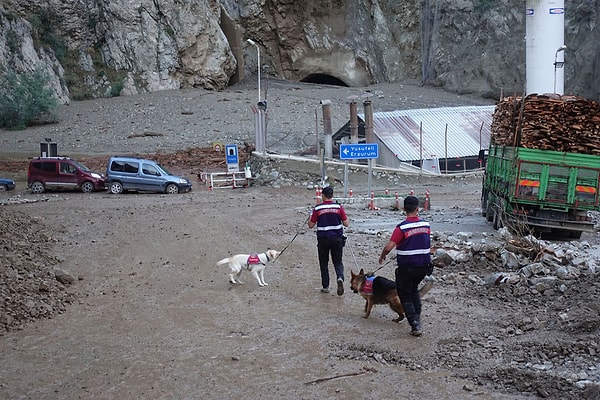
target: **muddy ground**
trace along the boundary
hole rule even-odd
[[[337,399],[346,398],[469,399],[598,399],[599,344],[598,274],[585,274],[565,284],[566,290],[541,293],[534,290],[517,291],[506,285],[482,285],[483,278],[502,269],[501,263],[479,256],[434,271],[435,286],[424,299],[423,337],[412,337],[407,322],[393,323],[394,313],[385,306],[376,306],[369,319],[362,318],[364,301],[347,287],[344,296],[320,293],[315,234],[303,225],[316,199],[306,183],[279,187],[254,185],[246,188],[210,190],[195,177],[192,167],[180,170],[194,181],[194,191],[182,195],[83,193],[60,192],[32,195],[24,188],[24,171],[9,171],[18,181],[17,191],[1,194],[3,253],[19,248],[19,257],[5,257],[1,268],[18,271],[16,285],[40,278],[27,267],[62,269],[76,278],[74,282],[56,285],[64,301],[45,317],[22,322],[0,336],[0,399],[134,399],[258,398]],[[448,240],[433,242],[438,246],[468,251],[475,243],[503,243],[503,239],[479,213],[480,175],[450,180],[429,180],[412,176],[375,180],[374,188],[406,195],[411,188],[419,195],[429,189],[433,209],[422,213],[441,236],[460,235],[466,238],[449,247]],[[369,210],[362,201],[346,204],[351,223],[345,257],[347,280],[351,270],[377,268],[378,255],[401,214],[388,208]],[[230,285],[224,270],[215,266],[217,260],[233,254],[262,252],[268,248],[286,249],[280,258],[265,270],[268,287],[261,287],[246,274],[244,285]],[[593,260],[600,236],[584,233],[577,251]],[[365,174],[357,172],[349,177],[356,193],[366,192]],[[25,294],[11,292],[4,286],[4,305]],[[378,271],[379,276],[394,277],[392,264]],[[16,148],[3,158],[22,158],[25,152]]]

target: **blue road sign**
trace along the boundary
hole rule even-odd
[[[226,156],[226,160],[228,172],[239,172],[239,165],[238,148],[236,144],[230,144],[225,146]]]
[[[238,156],[238,149],[236,144],[229,144],[231,145],[226,145],[225,149],[226,151],[226,160],[227,164],[238,164],[239,161]]]
[[[340,149],[340,160],[357,159],[370,159],[379,157],[378,146],[377,142],[370,144],[341,144]]]

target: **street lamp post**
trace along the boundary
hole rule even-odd
[[[260,61],[260,49],[256,42],[255,42],[251,39],[247,39],[247,42],[256,47],[257,52],[257,56],[258,84],[258,103],[260,103],[261,99],[261,89],[260,84],[261,86]]]
[[[567,47],[566,45],[563,45],[557,49],[555,53],[554,64],[554,94],[556,94],[556,88],[557,72],[557,68],[563,68],[564,66],[564,61],[559,62],[557,61],[557,57],[559,52],[563,52]]]

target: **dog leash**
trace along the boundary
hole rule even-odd
[[[306,219],[302,224],[293,237],[289,243],[280,251],[278,256],[275,259],[275,260],[284,253],[284,252],[291,244],[296,238],[300,232],[302,228],[308,221],[311,215],[310,212]]]
[[[356,267],[358,268],[358,263],[354,254],[353,249],[350,243],[348,246],[352,255],[354,262]],[[348,240],[346,240],[347,245],[348,244]]]
[[[378,271],[388,264],[394,260],[392,259],[388,259],[387,261],[380,266],[375,270],[374,271],[369,273],[369,276],[373,276]],[[349,247],[351,253],[355,264],[358,270],[358,267],[359,269],[358,263],[354,254],[353,249],[351,245],[347,246]]]
[[[392,259],[390,259],[388,260],[384,263],[371,273],[371,275],[375,275],[375,273],[384,267],[388,264],[394,260]]]

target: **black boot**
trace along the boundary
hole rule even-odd
[[[411,335],[418,337],[422,335],[422,333],[420,323],[419,321],[414,321],[411,325]]]

